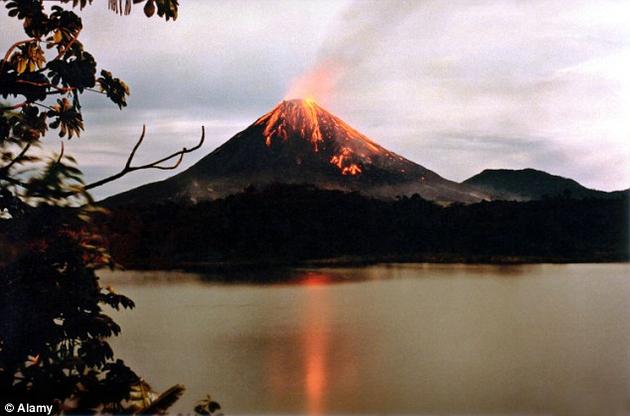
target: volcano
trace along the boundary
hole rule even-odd
[[[474,202],[490,198],[479,189],[447,180],[436,173],[382,147],[315,103],[311,100],[295,99],[281,102],[269,112],[185,171],[161,182],[151,183],[108,198],[105,202],[110,205],[134,203],[143,204],[170,200],[193,202],[218,198],[241,191],[248,186],[262,187],[272,183],[299,184],[311,184],[323,189],[353,191],[377,198],[391,198],[402,195],[418,194],[426,199],[444,202]]]

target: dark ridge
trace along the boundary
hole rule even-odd
[[[463,182],[482,191],[493,195],[493,199],[514,200],[539,200],[544,198],[561,196],[574,199],[597,198],[614,198],[619,196],[619,192],[606,192],[587,188],[572,179],[550,174],[543,171],[532,169],[513,170],[509,169],[487,169]]]

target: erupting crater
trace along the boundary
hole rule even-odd
[[[350,126],[342,120],[322,108],[311,99],[293,99],[282,102],[269,112],[258,119],[253,125],[264,126],[263,135],[267,147],[282,146],[289,140],[304,140],[310,143],[313,151],[326,153],[329,163],[337,167],[342,176],[348,175],[353,176],[362,174],[364,164],[371,164],[375,157],[383,157],[391,159],[401,158],[383,148]]]

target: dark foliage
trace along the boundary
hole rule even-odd
[[[122,207],[115,209],[110,217],[105,217],[102,223],[110,236],[110,249],[115,259],[125,265],[145,268],[181,266],[203,263],[236,262],[275,262],[286,263],[346,256],[353,256],[376,260],[394,259],[448,261],[604,261],[628,259],[628,198],[575,200],[558,198],[527,202],[490,202],[442,207],[416,196],[390,201],[370,199],[357,194],[321,190],[306,186],[275,185],[260,191],[252,189],[224,199],[191,205],[173,204]]]
[[[79,137],[84,128],[79,98],[86,91],[101,93],[120,108],[124,107],[129,90],[125,83],[104,69],[96,79],[97,63],[77,38],[83,28],[81,17],[71,8],[88,6],[92,0],[60,0],[50,8],[44,7],[43,0],[4,0],[8,15],[21,21],[27,39],[15,41],[0,61],[0,98],[7,101],[0,104],[0,396],[5,402],[55,405],[55,412],[88,414],[95,413],[123,413],[161,414],[180,397],[184,388],[178,384],[159,396],[114,354],[107,341],[109,337],[119,335],[121,328],[105,313],[106,308],[133,308],[134,302],[110,288],[100,287],[96,270],[113,264],[91,219],[97,211],[87,190],[121,177],[126,171],[86,186],[75,160],[64,152],[64,144],[60,141],[60,152],[44,159],[34,149],[42,146],[42,140],[49,130],[57,130],[60,139]],[[168,20],[177,18],[177,0],[134,0],[157,9],[157,15]],[[109,2],[109,7],[117,12],[128,13],[133,2],[117,0]],[[182,156],[190,150],[184,149],[158,162]],[[133,169],[156,167],[156,163]]]
[[[42,204],[37,209],[24,205],[12,211],[15,216],[11,221],[0,221],[0,235],[5,236],[5,243],[14,247],[18,253],[15,260],[0,268],[0,395],[7,400],[48,404],[56,403],[58,411],[63,409],[65,399],[72,397],[79,402],[74,404],[81,409],[116,409],[116,405],[128,397],[130,387],[140,379],[120,361],[114,361],[112,351],[105,339],[121,332],[119,326],[103,312],[103,304],[116,308],[133,308],[133,301],[98,284],[94,269],[109,262],[107,253],[100,247],[100,239],[89,223],[82,219],[81,210]]]

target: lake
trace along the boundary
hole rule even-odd
[[[630,415],[630,264],[521,265],[513,266],[405,264],[347,268],[294,270],[282,272],[261,271],[257,276],[276,282],[265,284],[230,284],[222,281],[226,276],[178,272],[104,272],[103,281],[136,301],[137,309],[112,314],[124,330],[112,343],[115,353],[159,391],[179,382],[188,389],[173,411],[191,412],[195,402],[208,394],[221,403],[226,414],[263,413],[306,414],[310,415],[359,413],[378,414]]]

